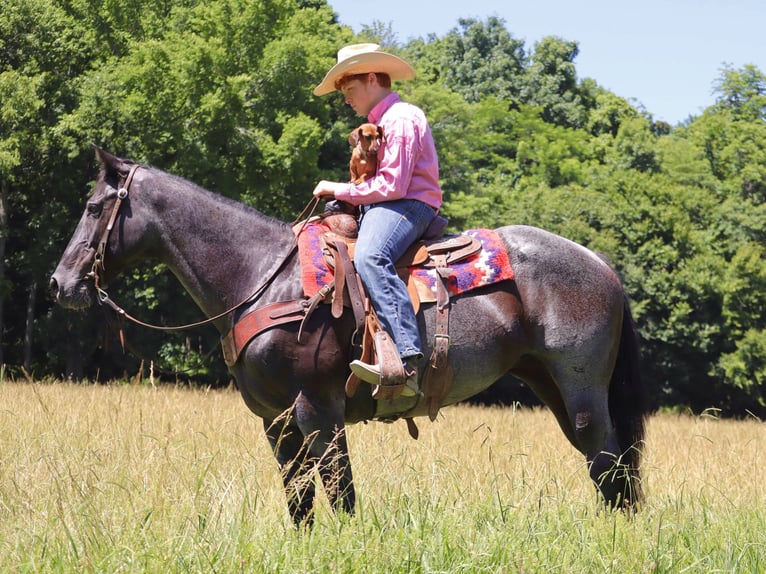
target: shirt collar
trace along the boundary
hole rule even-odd
[[[368,120],[372,123],[377,124],[388,109],[395,103],[401,101],[397,92],[392,92],[376,104],[368,114]]]

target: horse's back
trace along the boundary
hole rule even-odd
[[[607,275],[617,277],[605,259],[580,244],[540,228],[523,225],[509,225],[495,230],[505,243],[514,269],[521,272],[536,271],[536,275],[544,274],[550,276],[561,272],[578,276],[604,273]]]
[[[537,294],[544,293],[556,297],[557,307],[567,312],[574,312],[570,305],[577,305],[576,301],[565,304],[575,296],[581,302],[578,307],[597,298],[606,299],[611,303],[622,305],[623,290],[619,277],[605,259],[583,246],[563,237],[536,227],[520,225],[510,225],[496,230],[506,245],[517,286],[526,306],[533,303]]]

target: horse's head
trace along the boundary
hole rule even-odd
[[[67,308],[84,308],[92,304],[98,288],[105,286],[106,282],[125,268],[134,253],[143,233],[132,214],[130,195],[136,186],[132,180],[140,178],[136,173],[138,165],[96,148],[96,154],[101,164],[99,176],[79,223],[51,278],[50,293],[58,303]]]

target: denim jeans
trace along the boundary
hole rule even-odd
[[[402,358],[422,357],[420,340],[416,316],[405,284],[396,273],[395,263],[415,241],[421,237],[435,216],[435,210],[427,204],[416,200],[402,199],[364,206],[354,257],[357,271],[366,289],[383,328],[392,338]]]

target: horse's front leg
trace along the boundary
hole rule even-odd
[[[309,389],[304,389],[296,399],[294,413],[297,424],[304,434],[309,451],[314,459],[318,461],[318,470],[329,501],[335,511],[344,511],[352,515],[355,507],[355,494],[344,421],[345,395],[341,392],[339,396],[329,391],[328,386],[322,386],[322,393],[314,393]]]
[[[281,417],[275,420],[264,420],[264,428],[269,442],[279,465],[286,494],[289,513],[296,525],[309,524],[313,519],[315,488],[313,472],[316,467],[316,460],[313,460],[302,432],[297,426],[290,413],[286,413]]]
[[[353,515],[355,508],[355,494],[352,477],[352,470],[347,445],[345,427],[333,431],[334,437],[327,447],[319,463],[319,472],[330,503],[336,512],[341,510]]]

